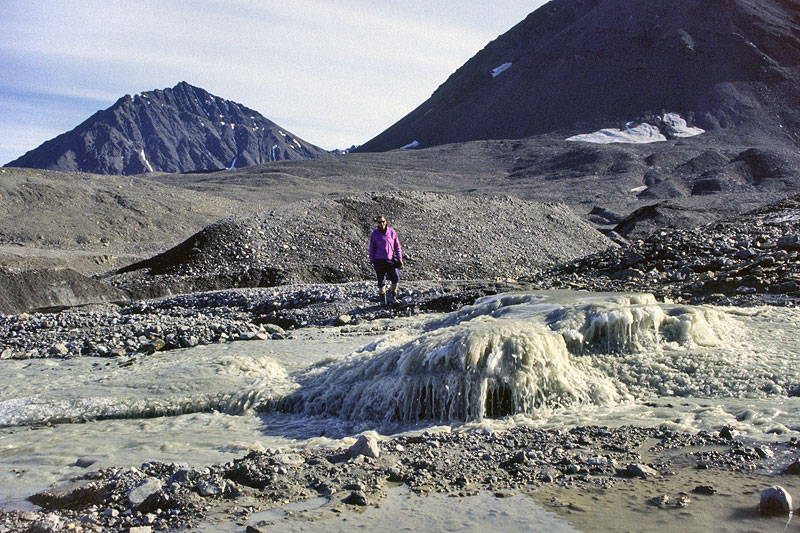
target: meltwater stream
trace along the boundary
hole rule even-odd
[[[451,314],[394,320],[388,333],[379,331],[380,323],[342,329],[301,330],[290,340],[241,342],[139,356],[135,361],[89,358],[0,362],[0,505],[22,507],[22,498],[58,480],[101,467],[135,465],[148,461],[181,462],[196,466],[237,458],[252,449],[343,444],[341,439],[369,429],[388,434],[438,425],[466,429],[476,424],[504,427],[522,424],[562,428],[577,424],[638,425],[664,424],[682,431],[713,430],[730,423],[749,437],[765,440],[800,435],[800,313],[794,309],[697,307],[660,303],[647,294],[607,294],[556,291],[492,296]]]

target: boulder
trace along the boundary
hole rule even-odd
[[[656,476],[658,475],[658,472],[653,468],[643,464],[634,463],[627,466],[626,471],[627,475],[631,477],[638,477],[644,479]]]
[[[370,435],[361,435],[353,446],[348,449],[347,454],[348,457],[355,457],[361,455],[373,458],[378,458],[380,455],[377,439]]]
[[[800,235],[788,235],[779,238],[777,242],[777,247],[787,250],[800,250]]]
[[[139,506],[152,495],[160,491],[163,485],[162,481],[156,478],[151,477],[147,477],[128,492],[128,500],[132,506]]]
[[[800,475],[800,461],[795,461],[795,462],[788,466],[783,472],[784,474],[795,475]]]
[[[758,512],[762,515],[788,515],[792,513],[792,499],[790,494],[782,487],[777,485],[761,491],[760,502],[758,506]]]

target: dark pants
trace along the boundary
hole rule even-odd
[[[383,279],[388,278],[390,282],[397,284],[399,281],[399,273],[395,263],[393,260],[377,259],[373,264],[377,277],[377,283],[379,288],[384,286],[385,280]]]

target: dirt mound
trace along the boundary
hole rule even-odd
[[[658,203],[638,209],[623,219],[613,230],[628,239],[645,239],[658,230],[669,230],[698,227],[714,221],[719,218],[719,214],[713,211],[702,209],[693,209],[666,203]]]
[[[613,244],[563,205],[528,202],[513,197],[470,198],[429,193],[409,192],[384,194],[363,194],[339,199],[306,201],[271,211],[227,218],[209,226],[179,245],[155,257],[127,267],[111,279],[114,284],[144,295],[158,295],[165,286],[171,291],[207,290],[229,287],[267,286],[285,283],[320,282],[341,282],[372,278],[373,273],[367,259],[367,245],[375,214],[385,214],[399,235],[405,256],[404,279],[476,279],[515,278],[539,269],[605,249]]]

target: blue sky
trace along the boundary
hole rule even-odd
[[[498,0],[494,2],[450,0],[387,2],[372,0],[301,0],[297,1],[249,0],[145,0],[112,2],[107,0],[1,0],[4,31],[0,33],[0,57],[3,66],[0,81],[0,164],[6,163],[60,133],[68,131],[100,109],[108,108],[122,95],[169,87],[184,80],[216,95],[242,103],[304,139],[327,149],[343,148],[369,140],[420,104],[453,72],[488,43],[520,21],[545,1]]]

